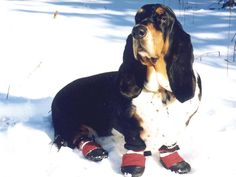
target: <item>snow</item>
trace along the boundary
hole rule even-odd
[[[34,176],[45,177],[68,176],[72,177],[111,176],[117,177],[122,176],[120,172],[121,152],[122,143],[116,143],[123,140],[119,137],[111,137],[104,139],[100,139],[101,144],[109,151],[109,158],[97,163],[91,162],[83,158],[81,152],[64,147],[59,152],[51,143],[53,135],[50,113],[50,105],[54,95],[66,84],[77,78],[103,72],[117,70],[121,63],[125,40],[134,23],[133,18],[136,11],[142,4],[161,2],[173,8],[186,31],[191,34],[194,48],[195,59],[195,66],[202,78],[203,86],[203,99],[198,113],[192,120],[180,143],[182,155],[192,165],[192,172],[186,176],[196,177],[205,175],[235,177],[236,173],[234,169],[236,156],[236,144],[235,140],[236,130],[236,65],[233,61],[233,53],[234,41],[230,41],[236,32],[236,12],[234,8],[231,12],[226,9],[208,10],[210,6],[217,1],[211,0],[193,0],[185,1],[185,6],[174,0],[132,0],[63,0],[0,0],[0,62],[0,157],[1,177],[8,177],[20,176],[29,177]],[[175,176],[177,175],[163,168],[158,160],[158,154],[154,152],[153,157],[148,157],[144,177],[151,176]]]

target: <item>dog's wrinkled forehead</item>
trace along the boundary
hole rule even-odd
[[[175,14],[174,13],[171,9],[166,6],[159,4],[149,4],[145,5],[138,10],[135,16],[135,22],[136,24],[152,22],[150,23],[157,23],[155,24],[161,23],[161,20],[167,20],[168,16],[169,17],[175,18]]]

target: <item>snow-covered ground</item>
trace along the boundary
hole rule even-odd
[[[0,0],[0,125],[0,177],[7,177],[23,176],[28,177],[51,177],[66,176],[75,177],[108,176],[122,176],[119,169],[121,154],[113,138],[101,139],[103,145],[110,153],[109,158],[97,163],[85,160],[80,152],[63,147],[59,152],[51,144],[53,133],[50,114],[50,105],[54,95],[66,84],[77,78],[103,72],[117,70],[121,62],[126,37],[130,32],[134,22],[133,18],[136,11],[140,6],[149,3],[164,3],[173,8],[186,31],[191,34],[196,61],[195,66],[201,75],[203,83],[203,100],[198,113],[190,123],[181,142],[182,153],[185,158],[192,166],[192,172],[185,176],[197,177],[205,175],[235,177],[236,141],[236,63],[232,62],[234,41],[230,42],[236,32],[236,13],[235,9],[231,11],[219,9],[215,10],[209,10],[215,0],[180,0],[181,4],[176,0],[48,0]],[[152,157],[148,157],[144,177],[159,176],[174,176],[178,175],[163,168],[158,161],[158,153]]]

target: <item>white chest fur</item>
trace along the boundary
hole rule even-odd
[[[193,113],[197,110],[199,103],[197,96],[181,104],[178,100],[176,100],[172,93],[168,91],[170,88],[163,88],[158,84],[156,76],[150,75],[149,79],[140,95],[134,99],[133,99],[132,103],[136,109],[136,116],[140,123],[140,126],[144,129],[141,133],[141,137],[145,142],[148,149],[157,151],[160,146],[165,145],[169,146],[177,142],[185,127],[186,127],[186,123]],[[195,92],[200,92],[197,88]]]

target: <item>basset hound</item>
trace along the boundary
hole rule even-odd
[[[168,7],[160,4],[147,4],[140,8],[135,15],[135,25],[127,39],[123,55],[123,61],[118,71],[111,72],[78,79],[70,83],[59,91],[56,95],[52,103],[52,119],[55,132],[55,138],[54,142],[59,149],[62,145],[80,149],[86,158],[96,162],[108,157],[108,152],[101,147],[95,140],[94,136],[91,136],[91,132],[96,132],[97,136],[111,136],[113,128],[121,133],[124,137],[125,142],[124,147],[127,151],[122,158],[121,170],[124,175],[130,174],[133,177],[137,177],[143,174],[145,167],[145,150],[151,150],[160,154],[160,160],[164,167],[178,173],[188,173],[192,167],[182,158],[178,152],[178,136],[188,124],[193,115],[197,112],[201,98],[202,89],[200,77],[193,68],[193,64],[194,58],[190,35],[185,32],[176,17],[173,11]]]

